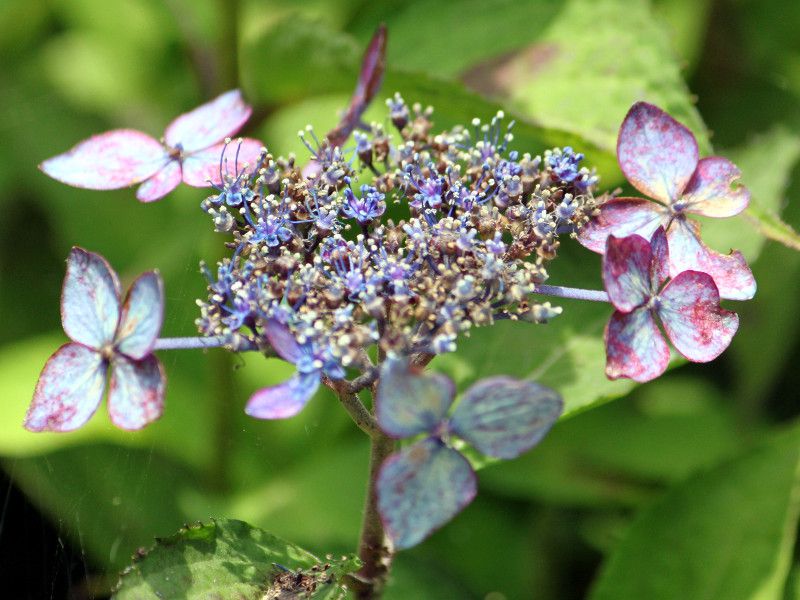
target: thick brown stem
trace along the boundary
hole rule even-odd
[[[379,469],[384,460],[394,451],[395,441],[379,431],[371,436],[370,471],[360,539],[359,555],[363,565],[357,576],[358,580],[355,586],[356,597],[360,600],[372,600],[380,597],[389,575],[393,553],[391,543],[385,532],[378,512],[376,488],[376,482]]]

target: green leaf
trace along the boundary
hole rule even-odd
[[[698,378],[669,377],[639,388],[630,397],[578,415],[558,424],[535,450],[514,461],[504,462],[481,472],[481,488],[510,496],[578,506],[638,505],[666,484],[678,481],[701,469],[708,468],[735,453],[740,446],[742,437],[736,427],[729,407],[717,390]]]
[[[676,486],[640,515],[605,566],[590,597],[594,600],[619,600],[647,598],[653,600],[724,598],[728,600],[780,599],[790,564],[800,506],[800,428],[795,427],[753,451],[707,472],[696,475],[682,485]]]
[[[346,589],[338,583],[343,576],[358,569],[361,565],[357,558],[349,557],[322,562],[308,551],[238,520],[218,519],[211,522],[185,526],[175,535],[157,540],[153,548],[136,558],[132,566],[123,572],[114,596],[118,600],[142,600],[168,598],[239,600],[279,597],[297,597],[334,600],[345,597]]]
[[[653,16],[646,0],[570,0],[534,46],[520,54],[503,68],[508,71],[508,90],[512,103],[525,114],[546,126],[578,134],[608,152],[615,152],[617,132],[626,112],[635,101],[644,100],[654,103],[688,126],[696,135],[702,151],[707,152],[709,148],[707,132],[681,76],[680,67],[666,33]]]

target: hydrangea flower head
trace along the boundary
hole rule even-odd
[[[739,300],[752,299],[756,289],[755,279],[741,254],[737,250],[726,256],[708,248],[701,239],[699,223],[687,217],[691,214],[720,218],[737,215],[748,206],[750,194],[744,186],[734,186],[740,176],[739,168],[725,158],[713,156],[700,159],[696,139],[690,130],[657,107],[640,101],[630,109],[620,129],[617,147],[618,160],[623,173],[633,186],[654,201],[637,198],[615,198],[601,205],[599,212],[581,231],[578,238],[583,245],[596,252],[604,252],[608,236],[624,237],[635,233],[649,240],[658,227],[665,228],[670,248],[670,273],[673,277],[686,270],[702,271],[712,276],[722,297]]]
[[[150,202],[162,198],[176,187],[182,181],[191,186],[204,187],[222,183],[219,162],[225,147],[225,139],[239,131],[251,115],[252,109],[245,103],[239,90],[232,90],[189,112],[179,116],[169,124],[161,142],[142,132],[130,129],[118,129],[94,136],[78,144],[67,152],[47,160],[40,165],[41,170],[55,179],[79,188],[102,190],[117,189],[140,183],[136,196],[141,202]],[[254,165],[261,152],[262,143],[258,140],[246,138],[240,141],[233,171],[238,171],[246,164]]]
[[[109,416],[115,425],[124,429],[139,429],[158,418],[162,414],[165,378],[162,364],[152,353],[163,319],[163,284],[157,272],[145,272],[132,285],[123,303],[119,279],[102,256],[76,247],[69,254],[61,301],[61,314],[64,331],[72,341],[59,348],[48,360],[40,376],[24,425],[31,431],[71,431],[86,423],[99,406],[105,391],[107,372],[111,371],[108,401]]]
[[[714,281],[707,273],[689,270],[681,272],[666,284],[670,269],[668,237],[660,226],[650,242],[636,234],[621,239],[609,235],[603,263],[603,278],[609,298],[616,309],[605,329],[607,360],[606,374],[612,379],[626,377],[642,382],[656,378],[666,370],[670,356],[669,349],[658,327],[657,320],[661,322],[668,338],[682,355],[694,362],[709,362],[721,354],[730,343],[738,327],[738,315],[720,307],[720,296]]]

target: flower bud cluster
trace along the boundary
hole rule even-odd
[[[597,206],[593,194],[597,176],[579,164],[583,157],[570,148],[547,150],[543,158],[507,149],[514,137],[500,112],[487,124],[475,119],[470,126],[433,134],[432,110],[406,104],[398,94],[388,101],[392,133],[376,122],[355,136],[355,147],[349,150],[317,139],[309,128],[300,134],[312,154],[312,161],[303,168],[292,158],[277,158],[265,152],[256,167],[229,174],[221,164],[223,185],[201,204],[218,230],[231,236],[232,256],[221,261],[214,271],[204,265],[210,295],[201,305],[198,327],[204,335],[225,336],[232,348],[253,344],[266,350],[271,346],[263,325],[270,319],[284,323],[299,344],[312,349],[313,367],[331,373],[366,366],[369,346],[378,345],[380,352],[403,356],[418,352],[437,354],[454,350],[458,335],[505,318],[544,323],[561,309],[532,299],[536,286],[547,279],[546,263],[556,257],[560,234],[577,234]]]

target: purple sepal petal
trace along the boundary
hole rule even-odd
[[[632,235],[624,238],[609,237],[602,265],[603,281],[610,300],[617,310],[628,312],[645,303],[652,295],[654,291],[651,287],[651,278],[650,271],[652,260],[652,252],[650,243],[639,235]]]
[[[670,219],[669,209],[659,204],[639,198],[616,198],[602,204],[599,209],[599,214],[591,219],[580,231],[578,235],[578,241],[587,248],[601,254],[605,251],[607,240],[610,234],[619,237],[626,237],[635,233],[649,240],[657,228],[668,224]]]
[[[381,429],[388,435],[399,439],[425,432],[433,432],[443,420],[455,397],[455,387],[453,382],[445,376],[433,373],[423,374],[410,368],[406,360],[390,359],[385,362],[382,368],[375,401],[376,418]]]
[[[101,256],[78,247],[73,247],[67,260],[67,270],[62,289],[61,308],[61,318],[64,331],[74,341],[94,349],[99,349],[112,342],[120,314],[120,285],[116,274],[105,259]]]
[[[694,173],[699,157],[697,142],[691,131],[658,107],[644,102],[638,102],[632,106],[625,118],[620,129],[617,146],[618,161],[625,176],[636,189],[650,197],[665,203],[671,203],[680,197]]]
[[[66,184],[86,189],[105,190],[123,188],[147,179],[157,172],[167,157],[167,152],[160,142],[146,134],[135,130],[120,129],[99,134],[81,142],[67,152],[44,161],[38,167],[47,175]]]
[[[115,337],[117,350],[131,358],[139,361],[151,352],[162,326],[164,309],[164,295],[162,279],[158,273],[151,271],[141,275],[132,285],[123,304],[120,318]]]
[[[254,393],[248,401],[245,411],[250,416],[261,419],[282,419],[294,416],[300,412],[314,394],[320,384],[321,378],[319,372],[304,374],[297,374],[287,381],[276,386],[261,389]]]
[[[658,313],[668,337],[679,352],[693,362],[708,362],[716,358],[727,348],[738,328],[738,314],[720,308],[720,298],[716,285],[709,274],[695,271],[684,271],[671,280],[660,295]]]
[[[749,204],[750,194],[747,188],[740,185],[733,187],[741,176],[740,170],[730,161],[721,157],[708,157],[700,160],[696,170],[686,189],[680,202],[686,212],[712,217],[720,218],[733,216],[743,211]]]
[[[667,234],[670,248],[670,268],[673,278],[684,271],[691,270],[705,272],[712,276],[722,298],[736,300],[746,300],[752,298],[756,291],[756,283],[751,270],[740,252],[734,251],[727,255],[723,255],[708,248],[700,239],[700,225],[694,221],[677,216]]]
[[[628,313],[615,311],[605,329],[605,339],[607,359],[606,374],[609,379],[629,378],[639,382],[645,382],[656,378],[666,370],[669,362],[669,349],[649,309],[640,308]]]
[[[184,152],[189,153],[206,148],[223,140],[227,137],[235,134],[244,124],[250,116],[252,111],[251,107],[245,103],[239,90],[235,89],[222,94],[213,100],[198,107],[178,117],[170,123],[165,132],[165,140],[170,146],[175,147],[180,144]]]
[[[649,269],[650,275],[651,289],[653,293],[657,292],[670,275],[669,249],[667,236],[663,227],[659,227],[653,235],[650,241],[652,255]]]
[[[164,163],[161,169],[137,188],[136,196],[139,201],[148,203],[159,200],[168,194],[180,184],[181,180],[181,166],[179,161],[173,158]]]
[[[163,404],[166,380],[163,368],[159,360],[153,355],[149,355],[141,360],[135,361],[118,354],[113,359],[108,401],[108,409],[111,420],[117,427],[128,430],[138,430],[159,418],[163,411]]]
[[[28,410],[24,424],[27,429],[33,431],[69,431],[79,428],[88,421],[101,402],[105,386],[106,365],[99,353],[80,344],[68,343],[59,348],[47,361],[38,380],[31,405]]]
[[[235,176],[245,170],[251,175],[258,163],[263,145],[261,141],[251,138],[245,138],[240,141],[236,139],[226,146],[224,143],[187,155],[183,162],[183,181],[187,184],[194,187],[208,187],[212,185],[222,185],[222,180],[220,174],[220,158],[225,151],[225,158],[222,163],[222,175]]]
[[[483,454],[494,457],[508,459],[514,458],[527,451],[540,441],[559,417],[563,409],[563,400],[554,390],[534,382],[515,379],[503,376],[482,379],[468,389],[457,406],[450,421],[450,430],[468,442]]]
[[[302,349],[287,326],[274,319],[269,319],[264,326],[264,333],[275,351],[279,356],[288,362],[296,364],[303,355]]]
[[[435,438],[426,438],[388,457],[380,468],[376,485],[379,513],[385,529],[396,550],[409,548],[419,543],[434,531],[446,523],[471,502],[477,491],[476,477],[468,461],[458,452],[445,446],[441,441]]]
[[[352,132],[358,125],[362,115],[380,88],[382,83],[385,67],[385,60],[387,40],[387,30],[385,25],[380,25],[372,38],[363,58],[358,81],[349,105],[336,128],[329,132],[326,137],[329,143],[335,146],[343,145]],[[310,176],[304,172],[305,177]]]

